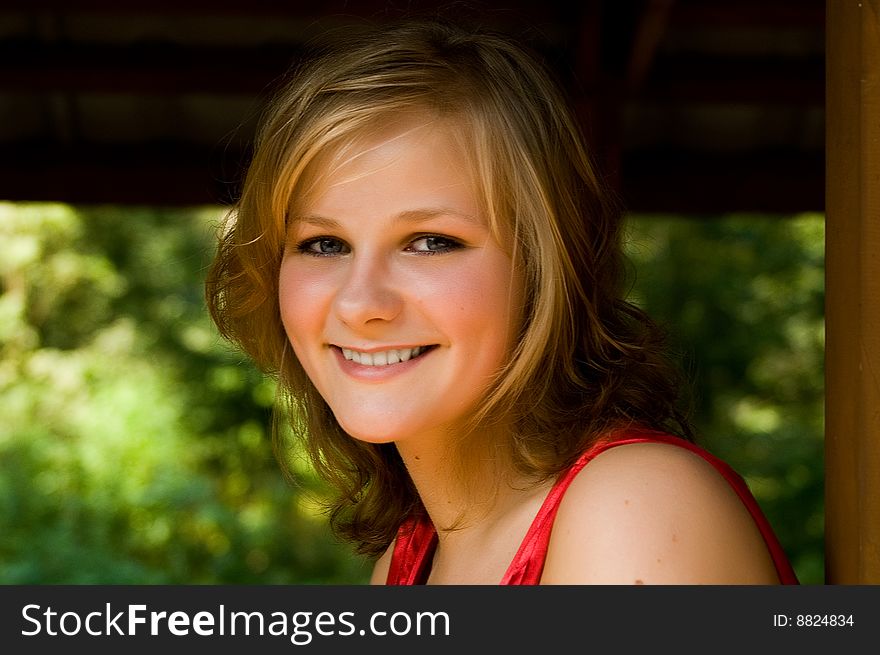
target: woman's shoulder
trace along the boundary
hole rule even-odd
[[[773,561],[753,517],[731,485],[713,464],[694,450],[658,441],[619,444],[600,453],[574,477],[559,506],[549,543],[542,582],[572,584],[770,584],[778,581]]]

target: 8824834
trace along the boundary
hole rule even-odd
[[[823,628],[827,627],[836,628],[841,628],[854,627],[854,616],[851,614],[798,614],[794,615],[778,614],[773,615],[773,627],[786,627],[809,628],[816,627]]]

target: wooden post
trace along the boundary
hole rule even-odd
[[[826,584],[880,584],[880,0],[826,0],[826,423],[825,450]]]

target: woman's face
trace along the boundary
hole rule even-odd
[[[292,214],[280,274],[279,296],[282,321],[297,358],[345,431],[362,441],[383,442],[425,438],[454,431],[476,410],[494,375],[507,360],[519,320],[522,291],[508,252],[492,235],[471,181],[466,164],[444,125],[409,120],[375,135],[326,175],[308,201]]]

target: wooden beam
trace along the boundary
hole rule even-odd
[[[29,144],[25,146],[0,148],[0,201],[50,201],[77,204],[164,205],[169,206],[228,204],[237,195],[244,162],[249,154],[226,148],[210,148],[171,142],[119,147],[59,147],[52,144]]]
[[[478,3],[451,3],[447,0],[429,0],[393,2],[388,0],[324,0],[318,2],[288,0],[138,0],[4,0],[0,13],[25,13],[29,14],[50,13],[64,16],[98,14],[113,16],[226,16],[302,18],[308,20],[323,18],[362,18],[379,20],[421,14],[428,15],[445,12],[459,17],[478,16],[488,17],[505,22],[505,14],[517,21],[551,20],[569,3],[564,0],[536,2],[532,0],[506,0],[501,8]]]
[[[388,4],[382,0],[326,0],[320,3],[300,2],[280,2],[276,0],[249,0],[245,2],[238,0],[129,0],[122,2],[115,0],[4,0],[3,10],[32,13],[49,12],[68,15],[77,14],[142,15],[167,15],[294,16],[313,17],[331,12],[370,14],[381,12]]]
[[[250,47],[190,47],[172,43],[137,43],[126,46],[49,44],[34,42],[6,44],[0,64],[0,88],[5,92],[33,93],[40,92],[176,94],[187,93],[250,94],[263,93],[280,77],[301,53],[301,49],[293,45]]]
[[[826,429],[825,450],[826,582],[830,584],[880,584],[880,218],[880,19],[880,0],[841,2],[830,0],[827,5],[827,121],[826,340]]]
[[[677,4],[674,14],[674,21],[681,25],[692,25],[728,27],[741,27],[745,26],[762,27],[785,27],[802,26],[809,27],[824,24],[825,18],[824,0],[738,0],[734,2],[706,2],[706,0],[684,0]]]
[[[572,95],[576,113],[581,123],[600,173],[614,190],[620,189],[620,170],[622,113],[621,109],[622,95],[621,83],[603,55],[605,42],[629,37],[617,24],[610,24],[603,10],[607,9],[607,3],[602,0],[585,0],[578,5],[572,4],[571,8],[576,10],[570,19],[578,25],[572,55],[572,64],[576,78],[580,83]]]
[[[693,102],[712,104],[746,103],[753,104],[792,104],[822,106],[825,99],[824,61],[821,55],[787,59],[770,57],[668,56],[659,58],[654,62],[652,74],[638,90],[638,97],[651,100],[661,100],[678,103]]]
[[[657,49],[667,25],[670,11],[674,0],[649,0],[638,20],[629,60],[626,81],[627,89],[631,93],[637,89],[645,78],[651,66]]]
[[[0,147],[0,200],[30,201],[43,200],[85,204],[98,203],[176,205],[228,203],[236,196],[248,153],[229,146],[202,146],[172,142],[119,146],[72,145],[66,148],[49,142]],[[621,194],[626,210],[657,213],[680,213],[710,216],[736,211],[792,213],[823,210],[823,159],[821,153],[760,153],[735,157],[663,150],[625,153],[622,162]]]
[[[51,45],[33,43],[6,48],[0,63],[0,87],[4,92],[27,93],[133,93],[149,95],[166,95],[186,93],[241,94],[260,94],[273,86],[301,53],[302,49],[293,45],[256,48],[220,47],[186,47],[175,44],[135,44],[131,46]],[[615,80],[602,71],[592,70],[598,63],[587,63],[599,55],[580,52],[578,56],[579,93],[591,98],[606,98],[615,94],[635,95],[640,99],[669,102],[777,104],[790,103],[821,106],[825,100],[824,63],[820,57],[793,61],[783,61],[764,58],[703,58],[665,57],[651,63],[644,44],[633,53],[627,82]],[[641,84],[649,65],[653,66],[651,75]]]
[[[621,175],[622,183],[621,196],[625,207],[630,211],[680,213],[706,216],[719,215],[737,211],[788,214],[811,211],[824,211],[824,158],[822,152],[782,151],[763,150],[741,154],[715,154],[667,149],[624,152]]]

